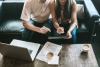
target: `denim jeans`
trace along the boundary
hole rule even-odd
[[[69,30],[70,24],[71,23],[66,23],[68,24],[59,24],[61,25],[59,26],[64,28],[64,32],[66,33],[62,34],[58,34],[55,28],[54,31],[54,36],[62,36],[66,35],[67,31]],[[71,35],[72,33],[72,38],[70,39],[70,43],[76,43],[76,38],[77,40],[76,34],[77,30],[77,26],[72,30]]]
[[[33,42],[33,40],[35,40],[41,38],[41,36],[46,36],[48,38],[49,35],[53,34],[51,32],[47,32],[46,34],[42,34],[34,31],[32,31],[26,28],[24,28],[24,31],[22,32],[22,38],[24,41],[30,41]],[[41,23],[38,23],[35,21],[34,20],[30,20],[30,23],[32,23],[34,25],[38,27],[43,27],[43,26],[48,27],[52,31],[52,20],[51,19],[49,19]],[[41,40],[43,40],[42,38]],[[34,37],[36,37],[34,38]],[[37,38],[35,39],[35,38]]]

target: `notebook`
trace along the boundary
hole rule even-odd
[[[4,56],[15,58],[29,61],[33,61],[34,60],[40,46],[40,44],[36,43],[28,42],[20,40],[15,39],[14,38],[10,44],[2,43],[0,41],[0,53]]]

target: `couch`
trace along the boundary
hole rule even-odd
[[[24,27],[23,27],[21,19],[20,21],[21,12],[23,7],[24,1],[17,1],[19,2],[15,1],[0,1],[0,41],[3,42],[9,43],[13,40],[11,39],[20,39],[21,41],[22,37],[22,32]],[[78,19],[78,23],[79,27],[77,31],[77,43],[86,43],[90,42],[93,28],[94,21],[96,21],[99,17],[99,15],[93,4],[91,0],[83,0],[79,1],[81,0],[77,0],[75,1],[79,4],[83,4],[84,6],[84,12],[85,16],[84,14],[84,19]],[[58,40],[54,39],[52,39],[48,40],[48,41],[56,43],[64,43],[67,41],[64,39],[56,39]],[[45,43],[43,42],[47,40],[43,39],[44,38],[46,37],[40,37],[39,40],[36,41],[40,41],[40,43]],[[35,38],[33,39],[36,40]]]

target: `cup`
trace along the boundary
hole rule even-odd
[[[51,59],[53,59],[51,58],[55,55],[54,54],[52,51],[48,51],[46,54],[46,58],[50,60]]]
[[[82,44],[82,51],[84,52],[88,52],[90,48],[88,44],[84,44],[83,46]]]

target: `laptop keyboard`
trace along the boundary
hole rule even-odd
[[[29,54],[31,54],[33,50],[28,50]]]

